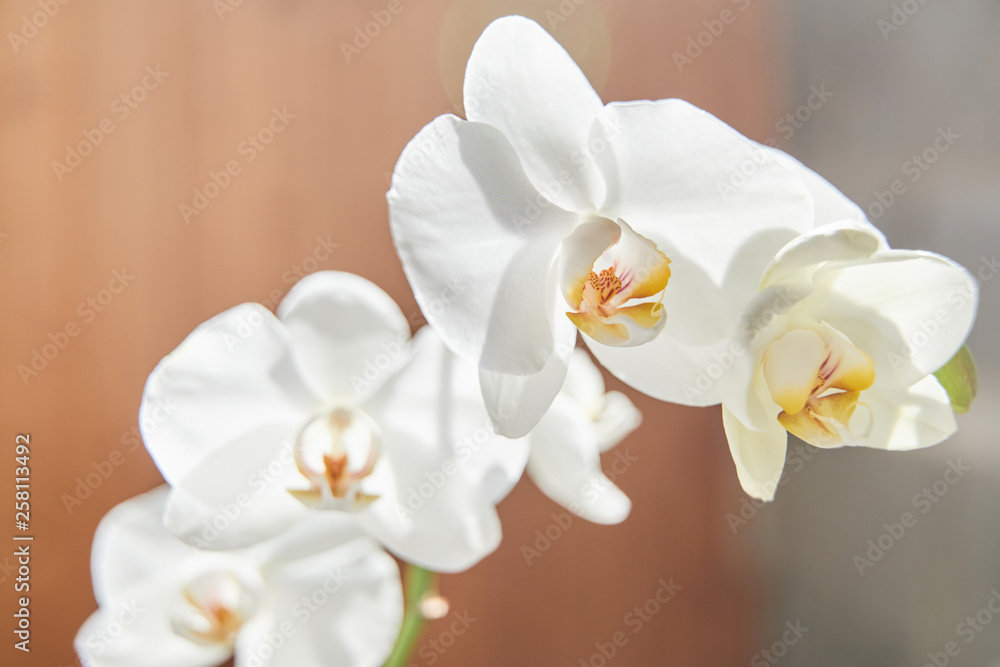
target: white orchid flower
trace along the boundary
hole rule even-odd
[[[927,252],[890,249],[881,235],[866,223],[847,221],[819,227],[782,248],[763,276],[759,295],[744,309],[739,334],[732,339],[726,357],[715,361],[718,388],[723,397],[724,425],[741,484],[747,493],[762,500],[772,499],[784,466],[788,432],[817,447],[863,446],[887,450],[908,450],[937,444],[955,431],[956,425],[948,394],[932,373],[945,366],[961,348],[975,319],[978,285],[964,268],[941,256]]]
[[[631,508],[631,501],[602,471],[600,455],[617,445],[641,423],[641,414],[626,395],[616,391],[606,392],[601,372],[592,362],[586,352],[577,348],[570,359],[565,383],[549,409],[529,435],[530,449],[527,472],[538,487],[552,499],[583,518],[599,524],[617,524],[627,517]],[[613,465],[631,466],[631,455],[626,452]]]
[[[163,487],[120,504],[103,518],[95,535],[92,554],[93,585],[99,608],[80,628],[74,644],[83,664],[92,667],[207,667],[221,664],[235,654],[236,667],[316,667],[333,664],[357,667],[381,666],[392,650],[402,622],[403,600],[398,566],[360,527],[352,516],[336,513],[317,513],[278,540],[262,543],[249,550],[222,552],[199,551],[178,540],[163,527],[162,516],[168,493]]]
[[[496,548],[502,536],[495,505],[519,480],[527,460],[527,444],[495,436],[478,390],[476,368],[454,356],[428,327],[410,341],[408,322],[394,302],[372,283],[353,275],[333,271],[313,273],[293,287],[279,307],[277,317],[258,304],[239,305],[200,326],[153,371],[147,383],[140,412],[144,441],[172,490],[165,517],[168,528],[194,546],[212,549],[239,548],[278,534],[313,511],[351,512],[375,538],[403,559],[435,571],[450,572],[468,568]],[[156,410],[172,412],[157,420]]]
[[[677,380],[702,368],[727,340],[766,265],[786,242],[814,226],[814,201],[800,171],[705,112],[677,99],[603,104],[575,62],[538,24],[521,17],[506,17],[491,24],[476,43],[466,69],[464,89],[467,121],[448,114],[435,119],[410,142],[397,163],[388,197],[394,239],[419,305],[453,351],[479,365],[482,391],[499,432],[509,436],[524,435],[539,421],[561,386],[578,330],[603,366],[636,389],[663,400],[700,405],[719,403],[720,396],[710,391],[688,399]]]

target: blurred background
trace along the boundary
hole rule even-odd
[[[970,341],[981,371],[980,398],[954,438],[939,447],[912,454],[793,447],[776,503],[758,508],[740,490],[716,410],[666,406],[628,391],[645,414],[644,424],[622,447],[638,460],[615,480],[634,500],[633,514],[622,526],[598,527],[577,520],[530,565],[522,554],[560,509],[524,481],[500,507],[506,537],[499,551],[470,571],[443,579],[443,594],[477,621],[449,649],[417,652],[413,665],[603,665],[597,646],[625,627],[622,619],[671,579],[683,589],[609,660],[608,665],[999,666],[1000,623],[986,605],[1000,588],[1000,457],[997,439],[1000,211],[1000,78],[1000,4],[992,0],[799,0],[401,0],[402,10],[367,41],[355,39],[386,0],[90,0],[5,0],[0,9],[7,44],[0,48],[0,421],[0,496],[13,495],[15,435],[32,434],[32,653],[13,650],[14,546],[0,547],[0,599],[4,600],[0,665],[78,666],[71,643],[78,627],[95,608],[89,573],[89,546],[98,520],[114,505],[162,481],[134,434],[142,388],[149,371],[198,324],[241,301],[261,301],[272,307],[306,273],[330,268],[358,273],[385,288],[408,314],[418,312],[391,244],[384,195],[393,166],[406,141],[441,112],[461,113],[461,73],[474,40],[491,19],[514,12],[536,18],[571,52],[606,101],[684,97],[759,141],[770,140],[820,172],[865,208],[895,247],[933,249],[964,263],[982,282],[980,318]],[[210,199],[195,198],[230,159],[242,169]],[[252,151],[245,143],[278,113],[284,129]],[[917,520],[899,539],[883,536],[909,510]],[[65,343],[28,373],[34,354],[55,340]],[[441,622],[427,627],[428,643],[447,630]],[[0,514],[15,533],[12,502]]]

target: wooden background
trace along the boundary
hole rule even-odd
[[[391,245],[384,195],[388,176],[405,141],[436,115],[454,110],[465,60],[477,33],[494,17],[520,12],[539,17],[578,59],[606,100],[682,97],[715,113],[752,137],[765,138],[782,108],[780,59],[770,38],[776,27],[767,3],[733,3],[728,0],[562,1],[566,20],[550,25],[544,11],[559,11],[559,2],[403,0],[403,11],[349,63],[339,46],[386,4],[381,0],[219,0],[71,1],[24,43],[0,45],[0,346],[4,361],[0,371],[0,497],[8,498],[15,434],[29,431],[33,446],[32,654],[25,656],[11,647],[12,574],[0,568],[3,665],[76,666],[71,640],[95,606],[89,580],[89,548],[95,525],[110,507],[162,481],[144,449],[128,450],[144,380],[154,365],[198,324],[232,305],[286,293],[289,275],[326,238],[340,247],[317,267],[355,272],[383,286],[409,314],[417,310]],[[756,651],[759,587],[752,546],[724,520],[742,498],[716,412],[661,405],[631,393],[646,415],[644,425],[625,446],[640,460],[618,482],[636,503],[632,517],[621,527],[597,527],[578,521],[529,568],[520,553],[558,508],[525,481],[500,508],[506,537],[500,551],[467,573],[446,578],[443,589],[456,611],[466,610],[478,621],[437,661],[437,665],[585,665],[600,643],[622,628],[625,613],[648,600],[664,577],[684,585],[679,597],[621,649],[614,665],[721,665],[747,662]],[[296,117],[200,214],[186,223],[178,209],[237,153],[239,143],[265,126],[277,106]],[[681,73],[671,57],[727,7],[738,20]],[[62,498],[117,449],[125,457],[105,482],[70,512]],[[16,369],[72,322],[81,328],[37,376],[24,381]],[[115,127],[70,173],[56,174],[52,164],[108,117]],[[39,9],[38,0],[9,0],[0,5],[0,28],[17,34]],[[125,118],[115,100],[140,84],[149,65],[168,74]],[[82,306],[123,269],[135,278],[97,314]],[[0,516],[13,526],[9,501]],[[11,549],[0,547],[0,567]],[[434,638],[447,626],[430,626]]]

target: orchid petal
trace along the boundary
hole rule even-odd
[[[120,503],[103,518],[95,535],[92,554],[92,568],[95,594],[101,607],[85,622],[76,635],[74,645],[86,665],[97,667],[131,667],[137,664],[165,667],[187,666],[200,667],[220,664],[232,654],[231,646],[195,643],[175,632],[173,615],[188,605],[183,596],[183,588],[200,573],[227,567],[238,570],[251,564],[240,557],[199,551],[182,543],[167,531],[162,520],[168,488],[162,487]]]
[[[530,375],[511,375],[480,368],[479,373],[480,390],[494,428],[497,433],[508,438],[519,438],[524,436],[536,425],[564,384],[570,357],[577,337],[577,329],[564,313],[565,306],[560,297],[553,295],[552,316],[554,337],[556,341],[552,354],[540,372]]]
[[[82,664],[92,667],[134,667],[138,664],[148,667],[213,667],[226,661],[233,654],[230,646],[215,644],[198,644],[175,633],[171,623],[171,612],[184,603],[179,586],[161,576],[122,592],[124,598],[116,603],[104,606],[89,617],[78,631],[74,641],[75,649],[82,659]]]
[[[790,312],[796,304],[806,298],[813,290],[807,282],[790,281],[765,287],[744,307],[736,332],[725,351],[715,359],[718,366],[725,366],[722,376],[718,381],[720,398],[730,412],[750,430],[764,431],[780,409],[771,399],[762,373],[758,372],[767,345],[789,328]],[[758,393],[758,382],[763,393]],[[766,395],[766,402],[760,398]]]
[[[731,358],[731,354],[726,351],[732,343],[726,338],[712,346],[693,346],[682,344],[668,335],[669,326],[662,334],[645,345],[637,347],[620,347],[603,345],[589,338],[584,339],[597,360],[617,378],[639,391],[660,400],[691,406],[706,406],[721,402],[720,381],[724,368],[719,364],[718,358]]]
[[[842,222],[822,226],[807,232],[789,243],[779,251],[766,270],[761,282],[761,288],[783,281],[794,279],[806,281],[810,280],[815,269],[827,262],[851,260],[862,260],[870,257],[886,246],[885,238],[879,231],[870,225],[854,222]]]
[[[608,451],[622,441],[641,424],[642,416],[638,409],[626,395],[617,391],[610,391],[604,395],[600,412],[596,422],[598,448],[602,452]]]
[[[767,264],[784,244],[813,225],[813,200],[800,178],[715,117],[678,99],[653,102],[611,103],[600,114],[597,120],[609,137],[606,149],[597,158],[608,185],[608,195],[601,211],[610,217],[624,219],[641,235],[654,241],[673,263],[674,277],[665,295],[695,289],[698,293],[673,305],[665,301],[670,318],[680,321],[679,328],[704,319],[700,308],[706,299],[706,288],[682,274],[687,262],[703,268],[716,298],[741,304],[751,297]],[[736,180],[745,164],[754,167],[754,173],[743,182]],[[728,334],[726,329],[717,331],[709,344]]]
[[[822,384],[822,379],[817,377],[817,373],[828,354],[826,344],[818,334],[809,330],[797,329],[789,332],[769,345],[763,360],[763,373],[772,397],[788,414],[797,414],[803,409],[814,390]]]
[[[269,592],[269,614],[247,625],[236,640],[237,667],[283,667],[287,665],[350,665],[360,667],[380,667],[391,652],[401,625],[403,602],[399,571],[395,561],[372,540],[359,533],[351,540],[335,525],[351,518],[335,512],[324,512],[319,524],[310,527],[313,532],[340,532],[340,542],[329,550],[319,550],[283,563],[267,563],[263,569]],[[281,643],[273,642],[274,635],[282,638]],[[333,526],[327,526],[331,519],[337,523]]]
[[[295,423],[305,418],[318,400],[303,382],[293,358],[290,338],[282,325],[269,311],[256,304],[243,304],[227,311],[201,325],[154,368],[146,384],[140,409],[140,425],[146,446],[166,480],[175,483],[196,467],[202,459],[237,435],[278,423]]]
[[[386,464],[391,471],[391,483],[377,500],[357,515],[367,530],[401,558],[435,571],[452,572],[467,569],[497,548],[502,537],[489,483],[483,488],[464,471],[463,463],[495,436],[478,392],[468,390],[468,381],[455,383],[456,366],[463,362],[448,351],[430,329],[425,329],[415,338],[413,358],[408,367],[392,378],[364,408],[380,425]],[[505,467],[496,467],[494,474],[505,475]]]
[[[835,393],[814,398],[810,402],[807,408],[793,414],[783,412],[778,415],[778,421],[788,432],[814,447],[827,449],[853,445],[863,444],[864,435],[859,435],[858,430],[852,428],[857,422],[853,420],[859,404],[859,393],[852,391]]]
[[[559,243],[576,222],[576,215],[563,210],[538,193],[525,176],[518,157],[509,141],[496,128],[443,115],[426,127],[403,151],[388,197],[393,235],[406,273],[424,315],[456,353],[487,369],[526,376],[540,371],[552,353],[554,342],[548,311],[546,282]],[[415,160],[420,165],[412,171],[406,166]]]
[[[511,16],[494,21],[485,30],[474,47],[466,68],[464,88],[465,108],[469,120],[487,123],[499,129],[511,140],[532,183],[558,205],[576,210],[592,209],[603,196],[603,184],[599,171],[590,159],[586,159],[593,120],[602,107],[601,101],[578,66],[559,44],[538,24],[524,17]]]
[[[289,332],[302,375],[318,395],[328,399],[332,398],[361,400],[375,392],[382,383],[407,360],[409,339],[409,324],[396,303],[384,292],[372,283],[358,276],[341,272],[323,271],[308,275],[294,286],[279,306],[278,316]]]
[[[598,257],[621,238],[623,228],[609,219],[599,217],[581,223],[560,243],[558,254],[558,280],[563,296],[570,308],[578,309],[583,299],[583,292]]]
[[[873,363],[870,357],[861,350],[854,346],[850,340],[840,332],[823,323],[823,329],[826,334],[826,342],[830,355],[828,375],[824,384],[826,388],[840,389],[849,392],[866,390],[872,385],[875,379]]]
[[[787,432],[776,420],[771,422],[765,431],[750,430],[739,421],[727,408],[723,406],[723,423],[740,482],[745,492],[752,497],[761,500],[772,501],[784,467],[787,445]]]
[[[963,268],[943,257],[930,253],[914,251],[887,251],[865,261],[818,270],[813,282],[817,291],[807,302],[812,314],[842,332],[874,361],[875,374],[882,386],[907,387],[940,368],[958,351],[968,335],[975,317],[979,290],[972,276]]]
[[[293,439],[296,434],[283,427],[262,428],[234,439],[205,458],[197,468],[173,486],[164,519],[169,530],[186,542],[201,549],[232,549],[248,546],[280,534],[306,516],[309,510],[288,491],[304,484],[305,480],[296,468],[293,456]]]
[[[556,353],[552,355],[541,371],[533,375],[525,376],[511,375],[480,369],[480,388],[494,427],[497,433],[506,437],[519,438],[525,436],[540,420],[563,384],[567,366],[566,355]]]
[[[931,446],[945,440],[957,430],[955,417],[946,392],[935,377],[929,376],[905,389],[880,388],[877,384],[862,394],[862,400],[871,412],[871,431],[863,444],[868,447],[896,451],[909,450]]]
[[[614,296],[614,301],[622,303],[630,299],[639,299],[653,297],[661,293],[667,286],[671,274],[669,258],[650,240],[635,232],[625,220],[618,219],[617,223],[621,229],[621,238],[610,250],[610,254],[619,271],[623,286],[620,292]]]
[[[589,410],[596,412],[603,404],[606,388],[600,368],[593,362],[584,348],[574,348],[571,354],[564,384],[561,391],[575,400]]]
[[[191,557],[195,551],[167,531],[163,525],[163,514],[170,487],[162,486],[117,505],[101,519],[93,540],[91,563],[93,587],[99,605],[106,605],[122,599],[123,592],[150,579],[161,578],[176,568],[177,563]]]
[[[603,524],[618,524],[626,518],[631,508],[631,503],[625,494],[606,477],[601,469],[599,436],[592,419],[585,409],[567,396],[559,396],[531,434],[531,452],[528,463],[528,471],[537,486],[548,496],[576,514],[592,522]]]
[[[571,399],[586,411],[594,423],[599,451],[604,452],[615,446],[639,426],[642,420],[641,413],[626,395],[617,391],[606,391],[605,383],[600,369],[583,348],[575,348],[570,358],[566,376],[560,394]]]
[[[859,222],[878,234],[877,229],[868,222],[864,213],[858,206],[831,183],[790,155],[780,150],[754,142],[759,150],[763,151],[799,177],[812,195],[814,206],[814,226],[818,227],[830,223],[849,220]]]

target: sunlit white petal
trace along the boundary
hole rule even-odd
[[[465,110],[469,120],[487,123],[501,130],[512,142],[529,177],[537,189],[559,205],[577,210],[596,207],[603,197],[603,182],[592,161],[586,159],[592,123],[602,106],[600,99],[576,64],[563,48],[536,23],[522,17],[512,16],[493,21],[476,43],[467,65],[464,86]]]
[[[630,511],[631,503],[625,494],[606,477],[601,469],[600,448],[592,418],[582,406],[567,396],[559,396],[531,434],[531,452],[528,464],[528,471],[536,485],[551,498],[579,516],[596,523],[612,524],[622,522]]]
[[[294,286],[282,301],[277,314],[288,331],[302,375],[318,395],[326,399],[332,398],[362,400],[373,393],[397,369],[407,361],[409,342],[409,324],[397,305],[387,294],[370,282],[353,274],[331,271],[323,271],[309,275]]]
[[[776,420],[772,421],[767,429],[763,431],[750,430],[734,417],[730,411],[723,406],[723,423],[740,482],[745,492],[749,495],[760,500],[768,501],[772,500],[780,480],[785,461],[787,442],[787,433]]]
[[[426,127],[404,150],[388,196],[394,240],[421,310],[455,352],[489,370],[522,375],[539,372],[551,355],[554,343],[548,312],[546,284],[557,246],[575,223],[577,215],[563,210],[540,194],[529,181],[509,140],[496,128],[443,115]],[[405,166],[413,163],[421,165],[412,171]]]
[[[227,311],[200,326],[155,368],[147,381],[140,410],[140,426],[145,444],[167,482],[176,482],[196,467],[203,458],[238,435],[274,424],[294,423],[306,417],[318,400],[302,381],[291,353],[291,340],[279,321],[269,311],[256,304],[243,304]]]

